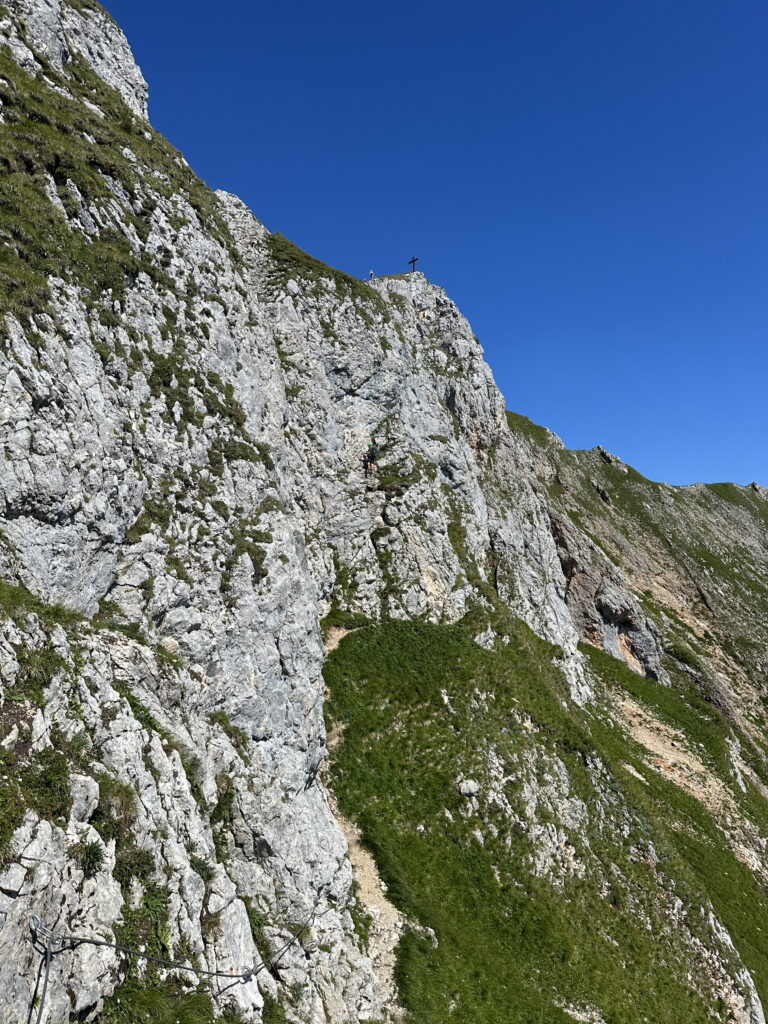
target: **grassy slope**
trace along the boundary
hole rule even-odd
[[[344,724],[344,742],[335,754],[334,783],[344,811],[358,822],[399,907],[419,924],[435,930],[437,946],[416,931],[407,932],[398,956],[402,996],[415,1021],[570,1021],[562,1005],[596,1004],[608,1022],[727,1019],[726,1008],[692,956],[691,935],[712,946],[705,918],[711,908],[726,926],[764,1001],[768,998],[768,939],[762,929],[768,899],[765,884],[732,854],[725,828],[703,805],[646,766],[646,752],[614,724],[608,696],[626,691],[660,719],[681,731],[708,769],[728,786],[739,810],[763,836],[768,830],[768,805],[752,781],[735,787],[727,741],[738,740],[757,777],[766,781],[765,759],[708,691],[708,658],[735,657],[738,669],[750,673],[748,637],[756,643],[766,594],[739,530],[740,515],[759,541],[768,511],[756,491],[731,485],[671,489],[592,453],[561,450],[552,435],[523,417],[508,413],[509,426],[553,466],[548,481],[552,502],[573,517],[621,565],[628,540],[652,567],[664,552],[670,588],[681,581],[720,595],[695,632],[671,607],[655,605],[648,592],[640,594],[664,633],[671,688],[643,678],[601,652],[584,647],[603,701],[586,713],[562,703],[562,681],[551,663],[554,651],[516,624],[513,643],[495,654],[478,648],[462,628],[388,622],[349,637],[328,661],[329,718]],[[486,750],[493,749],[505,765],[505,794],[520,815],[521,755],[535,747],[557,757],[567,768],[570,788],[589,809],[588,825],[568,837],[586,868],[583,878],[568,878],[561,889],[531,873],[531,841],[495,808],[482,804],[479,816],[464,817],[455,779],[468,775],[484,781]],[[682,923],[670,928],[669,907],[681,899]],[[637,851],[653,849],[659,863],[649,865]],[[552,821],[551,809],[537,811],[542,822]],[[535,723],[532,735],[520,726],[527,719]],[[728,554],[715,553],[729,537]],[[472,834],[479,827],[484,845]]]
[[[513,433],[536,452],[539,470],[554,508],[569,516],[626,574],[627,581],[660,630],[666,652],[698,680],[700,690],[716,693],[727,678],[731,702],[760,732],[768,728],[768,710],[761,695],[768,667],[768,619],[765,614],[768,592],[768,503],[759,489],[727,483],[673,487],[647,479],[631,467],[607,459],[597,451],[573,451],[551,445],[542,429],[511,413],[507,420]],[[762,771],[763,758],[756,759],[755,768]],[[744,682],[753,693],[745,699]]]
[[[597,1004],[608,1022],[691,1022],[728,1018],[696,966],[680,930],[668,927],[668,908],[679,897],[688,929],[709,941],[702,907],[712,904],[733,937],[764,998],[768,995],[768,937],[760,931],[768,905],[767,891],[729,851],[716,823],[700,804],[645,767],[643,751],[617,729],[603,708],[586,714],[563,704],[563,682],[551,661],[555,651],[517,622],[509,646],[494,654],[477,647],[464,627],[391,622],[361,630],[345,639],[326,664],[329,720],[344,723],[344,741],[334,754],[333,780],[343,811],[357,821],[398,906],[416,922],[435,931],[437,944],[417,931],[408,931],[400,947],[398,967],[402,997],[416,1022],[551,1022],[572,1020],[559,1006]],[[531,844],[526,832],[482,798],[488,787],[486,753],[492,748],[504,763],[504,791],[516,814],[521,815],[521,756],[534,747],[560,759],[568,773],[570,790],[586,804],[589,825],[568,836],[586,867],[584,878],[566,878],[561,889],[531,871]],[[691,708],[682,697],[636,675],[614,660],[594,651],[591,666],[610,688],[624,689],[688,732],[712,767],[721,764],[728,724],[700,703]],[[464,817],[455,779],[461,775],[481,781],[481,816]],[[637,854],[650,844],[659,859],[654,867]],[[629,764],[646,777],[645,785],[626,769]],[[537,778],[546,779],[546,764],[537,763]],[[552,811],[538,810],[540,821],[552,820]],[[484,845],[472,835],[479,827]]]
[[[631,467],[615,461],[608,462],[596,451],[574,451],[552,445],[549,432],[515,413],[506,414],[510,430],[531,445],[549,462],[548,489],[552,503],[587,528],[612,559],[621,565],[627,556],[622,541],[653,558],[660,553],[677,564],[682,577],[700,584],[714,605],[710,613],[738,636],[739,616],[730,614],[736,604],[740,611],[754,609],[750,619],[760,618],[768,593],[764,570],[768,555],[768,502],[753,488],[727,483],[674,487],[649,480]],[[729,598],[718,601],[717,591],[725,586]],[[596,487],[601,487],[605,497],[601,497]]]
[[[17,316],[26,326],[29,316],[52,310],[49,276],[59,274],[81,286],[85,301],[96,307],[103,301],[102,315],[106,318],[141,272],[150,276],[155,283],[171,290],[174,285],[156,259],[140,251],[149,234],[155,203],[144,191],[146,177],[155,193],[185,195],[208,232],[228,246],[232,240],[216,208],[215,196],[191,173],[168,141],[134,116],[116,92],[105,85],[79,56],[71,59],[66,76],[47,65],[46,80],[23,71],[14,61],[7,47],[0,46],[0,98],[5,122],[0,143],[0,167],[3,177],[0,205],[0,308]],[[129,224],[139,241],[138,249],[117,225],[89,237],[67,222],[80,214],[80,201],[72,190],[74,185],[84,204],[108,205],[111,199],[109,179],[119,182],[137,206]],[[49,190],[54,191],[66,214],[50,199]],[[102,117],[85,104],[96,104],[106,115]],[[126,148],[136,155],[135,163],[124,154]]]

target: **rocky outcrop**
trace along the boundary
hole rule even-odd
[[[567,583],[566,602],[579,634],[588,642],[627,662],[635,671],[655,679],[663,678],[665,674],[661,666],[661,649],[655,625],[645,614],[619,571],[587,536],[576,528],[567,516],[551,516],[552,532],[556,542],[561,566]]]
[[[392,935],[381,938],[388,966],[383,980],[368,950],[346,844],[318,777],[325,753],[322,620],[423,619],[434,624],[487,617],[477,641],[490,649],[509,640],[486,625],[496,612],[513,613],[553,644],[577,705],[593,694],[578,642],[587,638],[651,678],[664,678],[658,634],[616,563],[556,509],[546,487],[551,457],[508,428],[503,401],[469,325],[445,293],[418,273],[362,283],[318,262],[267,229],[233,195],[208,193],[177,153],[146,124],[146,86],[121,32],[92,0],[15,0],[0,11],[5,61],[1,86],[10,188],[29,187],[3,231],[21,286],[3,284],[7,315],[0,351],[0,658],[2,763],[0,845],[0,991],[8,1020],[24,1019],[32,1002],[39,959],[27,932],[30,914],[59,931],[138,946],[191,967],[253,977],[211,982],[217,1010],[230,1007],[252,1021],[277,999],[297,1021],[376,1021],[392,1014]],[[166,976],[107,947],[76,945],[55,956],[44,1021],[107,1019],[135,976],[161,990]],[[34,208],[56,266],[29,239],[26,209]],[[364,475],[361,453],[373,438],[382,452],[372,476]],[[29,161],[29,123],[54,125]],[[181,1006],[196,984],[189,970],[175,996]],[[66,119],[77,119],[76,145]]]
[[[101,6],[88,0],[75,4],[62,0],[9,0],[7,7],[10,16],[0,23],[0,27],[15,57],[24,68],[41,69],[46,61],[61,70],[65,69],[75,55],[82,57],[104,82],[119,93],[130,110],[142,118],[147,119],[147,84],[133,57],[124,34]]]
[[[359,614],[457,619],[485,596],[495,573],[505,601],[560,641],[583,688],[553,543],[544,529],[546,508],[524,480],[503,482],[510,459],[502,401],[469,326],[443,292],[418,275],[368,286],[338,275],[267,232],[236,198],[221,193],[203,209],[194,179],[170,153],[162,169],[145,165],[128,148],[123,179],[115,166],[91,199],[83,181],[48,179],[51,207],[75,238],[118,231],[133,280],[120,292],[95,292],[89,278],[49,277],[51,300],[29,318],[9,315],[2,361],[0,488],[4,511],[0,559],[8,590],[4,676],[8,770],[34,775],[63,742],[76,792],[53,824],[27,795],[25,817],[8,843],[0,983],[10,1013],[25,1014],[33,992],[36,957],[25,925],[30,914],[59,929],[113,940],[123,934],[146,895],[129,870],[135,850],[152,885],[162,888],[167,924],[166,955],[227,970],[256,965],[284,945],[292,927],[316,910],[310,937],[286,951],[279,966],[225,995],[249,1018],[272,996],[302,988],[296,1011],[306,1019],[355,1020],[384,1015],[373,970],[352,929],[351,872],[344,842],[316,779],[324,747],[319,619],[339,605]],[[6,23],[15,60],[38,75],[46,57],[75,101],[86,87],[97,120],[115,103],[107,89],[100,97],[69,58],[77,51],[138,115],[145,114],[143,81],[112,21],[89,6],[23,0]],[[46,1020],[93,1016],[125,975],[126,965],[116,952],[82,946],[57,956]],[[43,694],[28,694],[15,650],[54,651],[58,673]],[[118,780],[132,811],[123,836],[110,835],[111,780]],[[374,479],[363,477],[360,452],[373,436],[383,451]],[[84,848],[103,850],[98,872],[88,877],[77,859]],[[43,608],[62,607],[68,631],[46,629]],[[20,100],[26,81],[19,77],[8,100]]]

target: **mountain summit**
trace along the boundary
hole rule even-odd
[[[0,298],[0,1020],[48,1022],[341,1022],[674,1024],[716,1021],[761,1024],[768,991],[768,751],[765,710],[768,501],[764,488],[724,484],[676,488],[648,481],[603,448],[573,453],[548,431],[507,410],[469,324],[442,290],[417,272],[363,282],[325,265],[262,225],[234,195],[211,192],[146,120],[146,84],[117,25],[94,0],[13,0],[0,8]],[[367,473],[362,457],[372,442],[379,454]]]

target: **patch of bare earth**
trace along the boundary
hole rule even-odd
[[[379,874],[373,856],[361,845],[359,829],[342,815],[330,786],[326,761],[323,777],[324,789],[331,810],[347,841],[349,857],[357,887],[356,897],[363,909],[371,918],[367,951],[372,961],[379,984],[382,1005],[388,1007],[390,1020],[401,1021],[405,1011],[398,1005],[398,994],[395,979],[396,950],[403,930],[403,918],[385,896],[386,887]],[[342,627],[331,627],[327,633],[324,644],[326,653],[331,653],[352,630]],[[326,737],[327,748],[331,752],[343,740],[344,723],[332,723]]]
[[[387,1006],[392,1020],[399,1021],[404,1017],[404,1011],[398,1004],[398,996],[395,978],[396,951],[401,935],[404,921],[401,915],[385,896],[386,888],[379,874],[373,856],[361,845],[359,829],[341,814],[333,794],[326,785],[325,789],[330,807],[347,840],[349,856],[357,886],[356,898],[371,918],[367,951],[373,963],[380,987],[382,1005]]]
[[[327,654],[337,649],[342,639],[353,630],[342,627],[330,627],[327,634],[324,645]]]
[[[656,771],[700,802],[712,813],[727,839],[736,856],[752,870],[766,874],[760,853],[761,839],[752,825],[742,814],[725,783],[713,773],[690,747],[684,734],[659,719],[647,708],[625,694],[615,695],[614,706],[617,718],[632,738],[645,748],[649,755],[646,761],[649,767]]]

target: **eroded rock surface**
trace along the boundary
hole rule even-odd
[[[369,951],[355,926],[353,876],[346,841],[318,780],[325,752],[321,620],[340,611],[363,620],[420,618],[438,624],[504,606],[554,645],[574,703],[587,705],[593,693],[578,641],[586,638],[649,677],[664,679],[659,631],[631,588],[626,571],[559,511],[546,489],[555,472],[550,455],[509,428],[503,402],[469,325],[443,291],[418,273],[363,283],[325,267],[261,225],[235,196],[209,192],[146,122],[146,85],[120,30],[92,0],[12,0],[0,13],[2,119],[9,136],[7,191],[29,186],[3,230],[22,288],[3,286],[5,327],[0,345],[1,807],[0,980],[4,1020],[27,1019],[40,960],[28,937],[30,914],[59,931],[143,946],[192,967],[256,975],[240,984],[214,979],[214,1002],[253,1020],[277,1000],[295,1021],[376,1021],[399,1013],[392,983],[396,916],[386,920]],[[135,966],[111,948],[79,945],[54,959],[44,1021],[107,1019]],[[564,813],[564,824],[541,826],[540,871],[545,875],[579,870],[569,853],[553,851],[584,814],[553,761],[549,786],[537,791],[532,754],[524,804]],[[22,214],[33,201],[57,266],[42,262]],[[29,122],[51,124],[50,138],[27,160]],[[373,439],[382,451],[372,476],[363,473],[362,452]],[[507,641],[489,626],[476,639],[488,649]],[[459,783],[479,808],[480,784],[470,778]],[[757,1022],[762,1011],[741,1009],[732,1019]],[[179,1000],[195,981],[186,973]]]

